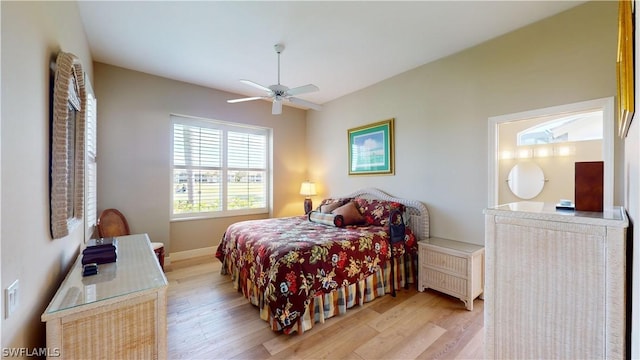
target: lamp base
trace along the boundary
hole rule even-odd
[[[305,198],[304,203],[304,209],[306,215],[312,211],[312,200],[309,198]]]

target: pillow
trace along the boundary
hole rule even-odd
[[[398,209],[402,212],[404,212],[404,207],[401,203],[382,200],[360,198],[356,198],[355,201],[361,214],[363,215],[366,220],[367,224],[380,226],[384,226],[388,224],[389,217],[391,209]]]
[[[340,227],[344,226],[344,219],[342,215],[336,214],[332,214],[322,213],[317,211],[313,211],[309,213],[309,221],[326,225]]]
[[[334,203],[325,204],[320,206],[320,212],[323,213],[329,214],[334,210],[343,205],[345,205],[341,202],[332,202]]]
[[[317,210],[318,211],[325,213],[330,213],[335,209],[345,204],[350,201],[351,201],[351,198],[326,198],[328,199],[324,199],[318,207]]]
[[[341,206],[334,210],[333,210],[332,214],[339,215],[343,217],[344,221],[344,225],[354,225],[361,224],[365,222],[365,218],[361,214],[358,209],[354,201],[349,201],[349,202]]]

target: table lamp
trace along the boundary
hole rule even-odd
[[[315,182],[306,181],[301,184],[300,190],[300,194],[304,196],[305,196],[304,206],[305,214],[307,214],[312,211],[312,201],[310,197],[316,195],[316,191]]]

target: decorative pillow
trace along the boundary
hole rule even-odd
[[[320,212],[329,214],[334,210],[343,205],[345,204],[341,202],[331,202],[333,203],[325,204],[320,206]]]
[[[398,209],[403,213],[405,209],[403,205],[397,202],[394,202],[382,200],[360,198],[356,198],[355,201],[357,205],[359,212],[363,215],[366,220],[367,224],[380,226],[384,226],[388,224],[389,217],[391,209]]]
[[[365,219],[359,211],[354,201],[350,201],[342,206],[334,210],[333,210],[332,214],[340,215],[343,217],[345,225],[356,225],[364,223]]]
[[[338,214],[332,214],[322,213],[317,211],[313,211],[309,213],[309,221],[323,224],[332,226],[341,227],[345,225],[345,222],[343,216]]]
[[[328,199],[324,199],[318,207],[317,210],[323,213],[330,213],[337,208],[347,203],[347,202],[351,201],[351,198],[326,198]]]

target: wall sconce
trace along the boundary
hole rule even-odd
[[[555,157],[560,156],[574,156],[576,152],[575,146],[570,145],[550,146],[539,145],[531,147],[519,147],[515,150],[502,150],[499,154],[501,160],[521,159]]]
[[[527,158],[531,158],[533,157],[533,153],[532,149],[526,148],[522,149],[519,149],[517,153],[517,158],[522,159]]]
[[[504,160],[508,160],[516,158],[515,157],[515,155],[512,151],[506,150],[500,152],[500,159]]]
[[[539,158],[549,157],[551,156],[553,152],[550,148],[546,147],[539,147],[534,149],[534,157]]]
[[[305,197],[304,204],[304,208],[305,214],[307,214],[312,211],[312,201],[310,197],[317,195],[316,191],[315,182],[306,181],[301,184],[300,191],[300,195],[306,196]]]
[[[575,147],[571,146],[561,146],[554,148],[554,155],[557,156],[566,156],[575,155]]]

